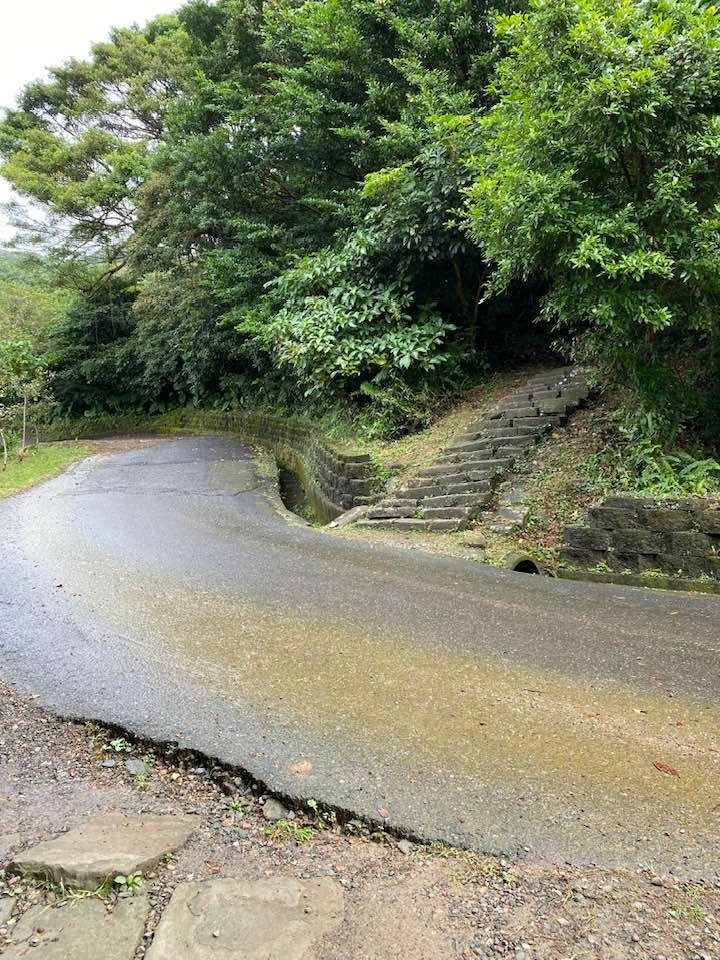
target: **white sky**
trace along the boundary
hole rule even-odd
[[[12,107],[24,84],[43,75],[45,68],[59,64],[72,57],[82,57],[88,54],[91,43],[105,39],[111,27],[142,23],[161,13],[170,13],[181,5],[181,0],[0,0],[0,108]],[[0,177],[0,203],[8,201],[11,194],[8,183]],[[12,235],[0,209],[0,242]]]

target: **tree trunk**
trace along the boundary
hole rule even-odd
[[[8,453],[7,446],[5,438],[4,430],[0,429],[0,441],[2,442],[3,454],[3,469],[7,469],[8,457]]]

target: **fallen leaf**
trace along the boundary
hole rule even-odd
[[[662,761],[659,760],[654,762],[654,766],[657,770],[665,775],[669,776],[680,777],[679,772],[674,768]]]
[[[390,815],[389,811],[386,808],[382,807],[378,810],[379,815],[384,819],[388,819]]]
[[[212,873],[220,873],[221,867],[218,863],[210,861],[205,862]]]

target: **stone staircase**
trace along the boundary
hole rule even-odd
[[[560,368],[534,377],[500,402],[485,418],[472,423],[456,438],[433,465],[426,468],[372,508],[356,525],[366,528],[387,528],[399,530],[451,531],[464,529],[487,505],[497,484],[516,462],[549,431],[562,423],[588,397],[588,385],[583,372],[575,368]]]

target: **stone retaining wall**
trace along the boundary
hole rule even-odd
[[[369,454],[338,450],[310,428],[289,424],[282,419],[270,416],[239,412],[227,414],[229,431],[250,439],[271,450],[280,465],[296,474],[302,485],[307,499],[315,514],[325,522],[329,522],[350,508],[376,502],[381,492],[382,486]]]
[[[720,581],[720,501],[697,498],[662,500],[613,495],[589,511],[588,526],[567,526],[560,556],[563,562],[575,568],[608,570],[614,573],[657,573],[688,578],[709,577]]]
[[[271,451],[280,465],[297,475],[309,504],[320,520],[329,522],[351,508],[376,502],[382,491],[382,484],[369,454],[339,449],[311,428],[264,413],[240,411],[223,412],[186,410],[156,417],[126,416],[57,421],[41,429],[41,440],[91,439],[116,435],[141,434],[161,434],[175,431],[232,433]]]

